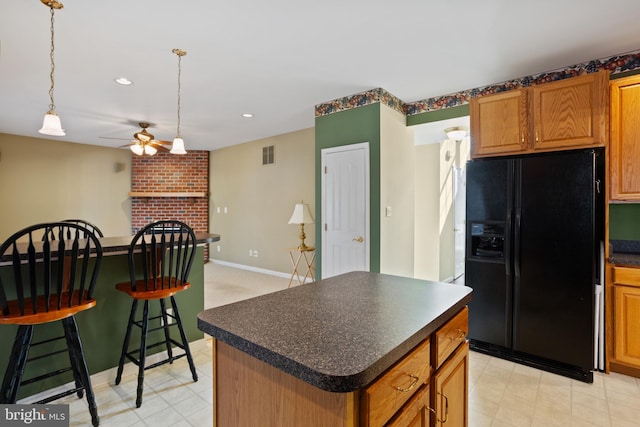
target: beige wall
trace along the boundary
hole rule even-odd
[[[224,262],[282,273],[290,274],[292,268],[288,248],[298,246],[300,226],[287,224],[295,204],[302,200],[309,205],[313,215],[315,211],[314,156],[315,134],[313,128],[302,130],[213,151],[210,157],[210,188],[211,194],[210,231],[221,235],[221,241],[211,245],[210,258]],[[275,164],[262,165],[262,148],[271,145],[275,145]],[[305,242],[309,247],[316,244],[314,225],[306,225],[305,230],[306,238]],[[251,257],[248,251],[258,251],[258,257]]]
[[[100,147],[53,140],[0,134],[0,199],[3,203],[0,224],[0,237],[2,241],[21,228],[40,222],[74,218],[83,218],[98,225],[105,235],[130,235],[130,204],[128,196],[131,177],[131,153],[125,150]]]
[[[426,144],[415,146],[415,161],[416,165],[415,172],[415,248],[414,252],[415,278],[440,281],[440,257],[439,232],[438,228],[440,207],[438,202],[440,195],[440,144]]]
[[[451,279],[454,275],[455,264],[454,251],[454,216],[453,193],[453,166],[463,167],[469,158],[469,142],[468,138],[460,142],[449,140],[434,144],[419,145],[415,147],[416,177],[415,192],[416,208],[415,220],[416,224],[415,245],[415,278],[439,281]],[[447,151],[450,155],[447,161]]]
[[[380,176],[380,219],[381,246],[380,263],[380,269],[382,273],[413,277],[414,271],[415,186],[414,159],[415,154],[414,139],[414,130],[406,125],[406,116],[382,104],[381,109],[380,134]],[[391,214],[387,217],[387,207],[391,208]]]

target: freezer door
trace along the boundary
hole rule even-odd
[[[473,289],[473,298],[469,305],[469,337],[474,340],[506,347],[511,347],[512,326],[511,309],[512,302],[511,255],[511,216],[513,196],[513,161],[506,158],[474,160],[467,163],[466,247],[465,284]]]
[[[595,232],[595,171],[593,150],[557,153],[520,159],[516,164],[516,200],[514,220],[514,350],[519,351],[590,370],[593,366],[593,320],[594,312],[595,256],[598,243]]]

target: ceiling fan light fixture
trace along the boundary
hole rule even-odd
[[[144,150],[143,146],[139,143],[135,143],[137,144],[130,145],[130,149],[134,154],[139,155],[139,156],[144,154]]]
[[[184,141],[181,137],[177,136],[173,141],[172,147],[170,151],[171,154],[175,154],[182,155],[187,154],[187,151],[185,150]]]
[[[50,110],[44,116],[42,128],[38,132],[42,134],[54,136],[62,136],[66,135],[64,129],[61,128],[61,122],[59,117],[54,111]]]

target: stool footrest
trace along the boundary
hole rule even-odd
[[[29,384],[48,378],[62,374],[71,371],[72,369],[73,368],[69,367],[47,373],[30,379],[25,380],[21,382],[21,386]]]
[[[46,398],[33,403],[36,404],[45,404],[63,397],[69,396],[69,395],[78,393],[79,392],[85,390],[85,387],[76,387],[78,388],[71,389]]]

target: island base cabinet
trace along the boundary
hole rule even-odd
[[[213,343],[214,393],[214,410],[213,415],[215,427],[276,427],[287,426],[356,427],[355,402],[355,393],[332,393],[317,388],[222,342],[215,339]]]
[[[468,391],[469,353],[469,345],[466,341],[464,344],[460,345],[448,361],[443,364],[434,375],[432,381],[433,386],[432,395],[432,404],[435,412],[433,415],[435,427],[466,427],[468,424]]]

